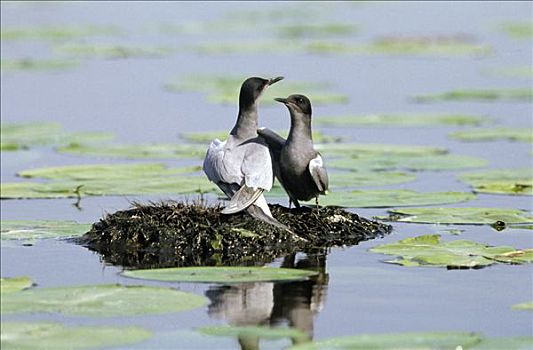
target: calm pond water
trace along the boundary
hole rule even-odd
[[[78,43],[181,47],[203,43],[271,38],[272,26],[250,24],[235,31],[202,32],[188,35],[166,33],[157,29],[163,24],[202,23],[249,11],[249,16],[289,9],[302,12],[294,21],[322,20],[356,24],[359,31],[348,38],[354,43],[364,43],[381,36],[467,35],[494,49],[490,55],[359,55],[341,54],[319,55],[272,51],[210,55],[183,50],[160,57],[135,57],[124,59],[86,58],[74,69],[51,71],[1,71],[1,122],[56,121],[70,131],[110,131],[119,143],[177,142],[180,132],[231,129],[236,113],[235,105],[208,104],[205,94],[193,92],[173,93],[163,90],[163,85],[174,78],[193,74],[285,76],[286,81],[329,82],[332,91],[349,96],[349,103],[314,106],[314,116],[375,113],[432,112],[482,115],[496,119],[499,126],[533,127],[531,102],[447,102],[416,104],[408,97],[463,88],[531,88],[531,79],[490,73],[502,68],[532,66],[531,39],[513,39],[500,30],[501,23],[531,21],[531,2],[321,3],[288,3],[192,2],[150,3],[146,2],[112,3],[1,3],[2,27],[45,25],[113,25],[125,31],[121,36],[81,38]],[[515,304],[533,300],[533,281],[531,266],[496,265],[478,270],[449,270],[438,268],[410,268],[384,263],[387,257],[367,250],[376,245],[423,234],[442,233],[443,240],[466,239],[489,244],[528,248],[533,246],[531,230],[507,230],[498,232],[488,226],[461,226],[464,232],[457,237],[443,231],[457,226],[394,223],[394,232],[390,236],[351,247],[332,248],[325,258],[296,256],[297,262],[326,266],[319,282],[269,283],[227,287],[213,284],[162,283],[133,280],[120,276],[121,266],[107,266],[98,255],[67,241],[42,240],[29,247],[1,241],[1,277],[28,275],[41,287],[113,283],[170,286],[209,297],[209,306],[188,312],[159,316],[101,319],[38,315],[2,316],[2,320],[59,320],[71,325],[94,324],[140,325],[155,332],[155,337],[132,348],[239,349],[237,339],[200,336],[193,331],[202,326],[229,324],[289,324],[312,332],[315,339],[370,333],[445,331],[478,332],[488,336],[533,336],[533,320],[530,312],[510,309]],[[386,127],[316,128],[329,135],[340,135],[350,142],[437,146],[449,149],[452,153],[482,157],[489,161],[489,168],[532,167],[531,144],[503,141],[468,143],[448,139],[448,133],[461,128],[454,126],[390,128]],[[79,211],[70,200],[1,200],[1,220],[74,220],[85,223],[97,222],[104,214],[128,208],[132,200],[143,201],[183,197],[167,196],[84,197]],[[57,154],[47,147],[25,152],[2,152],[1,182],[17,181],[16,171],[35,167],[102,162],[98,159]],[[430,191],[470,191],[469,187],[455,178],[456,172],[417,172],[417,181],[385,187]],[[31,41],[2,41],[2,59],[29,57],[51,57],[54,43]],[[505,207],[533,210],[532,198],[480,194],[476,200],[449,206],[474,207]],[[289,118],[279,106],[261,106],[261,123],[279,131],[288,128]],[[386,209],[355,209],[366,218],[386,214]],[[284,348],[287,341],[262,342],[262,348]],[[170,165],[199,164],[197,160],[166,161]],[[255,307],[248,309],[239,302],[245,299]],[[227,30],[237,19],[223,25]]]

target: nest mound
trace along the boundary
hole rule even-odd
[[[383,236],[391,231],[391,226],[366,219],[337,207],[322,207],[318,212],[315,208],[303,207],[296,209],[291,209],[278,205],[270,205],[273,216],[293,230],[297,236],[286,231],[257,220],[245,213],[230,215],[220,214],[220,206],[210,207],[200,204],[188,204],[177,202],[168,202],[157,204],[145,205],[135,204],[133,208],[109,214],[91,228],[78,242],[99,253],[107,263],[137,268],[183,266],[220,265],[251,265],[268,263],[276,258],[297,252],[312,252],[326,247],[348,245],[354,245],[361,241]]]

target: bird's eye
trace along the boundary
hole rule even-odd
[[[297,98],[297,102],[300,104],[304,104],[302,103],[304,102],[302,98]]]

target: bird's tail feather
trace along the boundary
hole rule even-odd
[[[259,198],[262,194],[264,190],[260,188],[254,189],[245,185],[243,185],[231,198],[229,202],[226,206],[221,212],[223,214],[233,214],[241,211],[246,209]]]

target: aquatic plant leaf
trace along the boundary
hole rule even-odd
[[[22,277],[4,278],[0,278],[0,295],[3,296],[12,293],[18,292],[31,287],[33,283],[29,277],[24,276]]]
[[[9,183],[2,183],[0,187],[0,199],[15,199],[30,198],[36,199],[40,198],[42,199],[49,198],[47,199],[60,198],[74,198],[78,197],[77,190],[78,186],[81,186],[74,183],[51,183],[29,182],[13,182]],[[82,191],[78,194],[83,195]]]
[[[529,310],[533,311],[533,301],[529,302],[527,302],[516,304],[512,306],[512,309],[517,310]]]
[[[0,127],[0,149],[3,151],[10,151],[29,148],[33,146],[42,145],[64,145],[76,140],[76,142],[93,143],[97,143],[109,140],[113,137],[110,133],[102,132],[67,132],[63,130],[61,125],[57,123],[47,122],[34,122],[32,123],[2,123]]]
[[[499,350],[503,349],[508,350],[530,350],[532,346],[533,342],[533,337],[500,337],[496,338],[484,338],[480,343],[476,344],[471,347],[468,347],[468,350]]]
[[[125,271],[122,274],[127,277],[164,281],[198,282],[219,283],[225,284],[249,282],[284,281],[297,280],[303,280],[318,273],[313,271],[298,269],[277,268],[269,267],[185,267],[183,268],[169,268]]]
[[[348,172],[332,171],[328,173],[330,189],[343,188],[373,186],[381,186],[404,183],[416,180],[416,175],[410,173],[398,172],[387,172],[365,171],[354,171]]]
[[[474,89],[454,90],[442,93],[415,96],[415,101],[420,102],[458,101],[485,101],[489,102],[494,101],[521,101],[528,102],[533,100],[533,90],[529,88],[518,88],[514,89]]]
[[[378,334],[365,334],[354,336],[339,337],[306,343],[288,348],[291,350],[343,350],[347,349],[360,350],[366,349],[383,350],[401,350],[405,349],[416,350],[439,349],[456,349],[461,347],[470,349],[470,346],[476,344],[482,339],[480,335],[473,333],[462,332],[432,333],[400,333]]]
[[[523,210],[508,208],[450,208],[413,208],[393,209],[389,211],[392,214],[388,217],[382,217],[382,219],[387,219],[392,221],[422,223],[447,224],[492,224],[499,221],[505,224],[522,223],[533,223],[533,216],[529,213]]]
[[[421,156],[426,155],[428,156],[446,154],[447,150],[442,148],[423,146],[413,146],[384,144],[359,144],[336,143],[332,144],[316,144],[315,148],[323,154],[331,156],[359,156],[366,155],[374,157],[377,155],[398,156]]]
[[[505,246],[497,247],[492,247],[479,243],[466,240],[457,240],[446,242],[440,242],[441,235],[426,235],[404,239],[394,243],[379,245],[370,249],[370,251],[390,255],[394,255],[402,258],[398,260],[391,260],[387,262],[408,266],[438,266],[450,268],[471,268],[488,266],[498,262],[502,263],[519,264],[533,262],[533,258],[532,249],[524,250],[515,250],[514,248]]]
[[[123,346],[137,343],[151,337],[151,332],[142,328],[134,326],[125,327],[103,326],[72,326],[66,327],[60,323],[50,322],[9,322],[2,322],[1,335],[1,348],[6,349],[72,349],[105,348],[115,346]]]
[[[68,54],[78,57],[87,58],[91,57],[112,59],[138,57],[163,57],[173,53],[175,49],[168,47],[142,47],[118,45],[63,45],[54,49],[59,53]]]
[[[165,89],[169,91],[176,92],[192,91],[206,93],[208,102],[234,105],[238,99],[240,88],[242,83],[247,77],[229,76],[220,76],[190,75],[192,76],[181,77],[164,85]],[[323,104],[342,103],[348,102],[348,97],[345,95],[329,92],[329,85],[321,82],[285,82],[276,84],[266,90],[261,98],[261,104],[275,104],[274,98],[279,97],[285,97],[298,91],[298,92],[309,96],[315,105]]]
[[[1,27],[1,40],[35,40],[58,41],[64,41],[68,40],[94,36],[112,36],[120,34],[122,33],[117,27],[111,26],[79,25],[60,26],[42,25],[43,26],[23,27]]]
[[[488,72],[492,75],[511,77],[522,78],[526,78],[530,79],[533,78],[533,67],[529,66],[512,66],[510,67],[504,67],[500,68],[492,69]]]
[[[208,301],[204,297],[168,288],[140,286],[104,285],[63,287],[51,288],[35,288],[3,296],[1,302],[1,310],[2,314],[21,313],[58,313],[77,316],[106,317],[142,315],[170,313],[186,311],[203,306]]]
[[[316,38],[323,37],[334,37],[352,35],[357,31],[357,27],[353,24],[333,23],[320,23],[313,22],[309,23],[298,23],[284,24],[277,27],[277,33],[281,38],[290,39]]]
[[[206,132],[196,132],[182,133],[180,136],[188,142],[197,143],[207,144],[216,138],[220,140],[226,140],[228,136],[228,131],[210,131]],[[343,138],[323,134],[322,132],[315,130],[312,133],[313,141],[317,143],[330,143],[341,142]],[[276,131],[281,136],[287,139],[288,131],[281,131],[283,132]]]
[[[62,70],[74,68],[78,66],[79,62],[74,60],[60,59],[46,59],[24,58],[18,59],[2,59],[0,62],[0,66],[2,70],[9,71],[35,71],[58,70]]]
[[[319,117],[313,120],[316,125],[323,125],[331,127],[341,127],[366,125],[375,126],[389,126],[393,127],[404,126],[424,126],[447,125],[457,125],[461,126],[466,125],[474,126],[483,124],[490,120],[489,118],[480,116],[468,115],[444,114],[369,114],[371,115],[351,116],[353,115],[343,116]]]
[[[458,177],[472,186],[475,192],[484,193],[519,195],[533,195],[533,175],[530,168],[524,168],[522,169],[500,169],[462,174]]]
[[[320,196],[320,204],[354,208],[377,207],[411,206],[420,205],[432,205],[439,204],[454,203],[471,200],[476,198],[475,194],[462,192],[419,192],[408,190],[394,190],[358,190],[347,192],[332,192],[325,196]]]
[[[458,140],[472,142],[479,142],[497,140],[503,140],[527,142],[533,142],[533,129],[529,128],[511,128],[499,127],[495,128],[473,129],[456,131],[449,134],[450,137]]]
[[[533,22],[508,22],[501,25],[501,29],[509,36],[518,39],[524,39],[533,38]]]
[[[77,143],[72,143],[56,149],[58,152],[78,155],[98,157],[118,158],[131,159],[166,159],[199,158],[205,156],[207,145],[164,144],[130,145],[122,144],[92,145]]]
[[[484,159],[476,157],[470,156],[448,154],[432,155],[424,155],[416,156],[404,154],[378,154],[374,155],[366,154],[361,154],[357,155],[352,155],[352,158],[344,158],[332,160],[327,163],[328,167],[357,171],[365,170],[367,171],[372,170],[376,171],[393,170],[430,171],[455,170],[459,169],[478,168],[486,166],[488,162]],[[323,153],[327,156],[327,152]]]
[[[198,330],[203,334],[214,336],[231,337],[242,337],[251,336],[266,339],[272,339],[289,338],[303,340],[309,339],[309,336],[297,329],[293,328],[250,326],[213,326],[209,327],[203,327]]]
[[[168,168],[164,163],[127,163],[123,164],[87,164],[37,168],[18,172],[18,176],[29,178],[38,178],[72,180],[93,180],[97,179],[106,180],[121,179],[125,180],[143,177],[171,176],[196,172],[200,170],[199,166],[172,168]]]
[[[1,229],[0,236],[2,240],[27,240],[53,238],[68,238],[80,236],[89,231],[92,225],[90,224],[82,224],[72,221],[50,221],[28,220],[3,220],[1,223]]]

